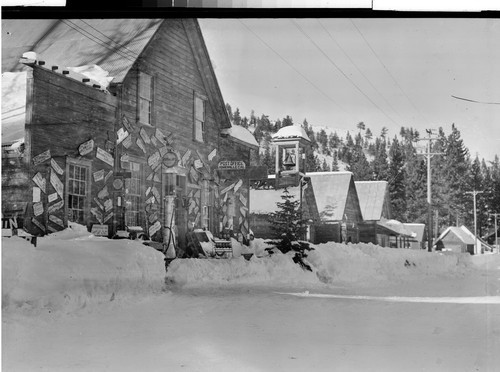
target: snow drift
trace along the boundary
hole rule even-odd
[[[268,245],[261,239],[255,240],[251,248],[240,245],[233,239],[234,259],[177,259],[170,264],[168,273],[165,273],[163,254],[137,241],[127,240],[113,240],[93,236],[83,226],[72,224],[66,230],[38,239],[37,248],[20,238],[2,238],[2,307],[4,311],[29,313],[52,312],[69,312],[106,302],[146,297],[173,288],[211,287],[216,288],[244,285],[275,287],[322,288],[342,283],[354,287],[377,283],[386,283],[437,276],[449,276],[463,273],[468,270],[471,258],[467,255],[444,255],[419,251],[384,248],[369,244],[342,244],[330,243],[314,246],[315,250],[310,251],[306,261],[313,267],[313,272],[305,271],[292,262],[292,256],[278,253],[268,256],[265,249]],[[241,253],[254,253],[248,261]]]

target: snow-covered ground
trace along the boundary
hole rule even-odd
[[[432,253],[384,248],[366,244],[346,245],[332,243],[316,246],[307,259],[314,272],[304,271],[291,261],[291,256],[278,254],[263,258],[265,243],[257,239],[250,261],[240,255],[249,249],[235,245],[235,257],[231,259],[174,259],[165,275],[163,254],[136,241],[116,240],[94,237],[78,224],[63,231],[40,239],[36,248],[21,238],[2,238],[2,371],[166,371],[500,371],[500,254],[473,256]]]

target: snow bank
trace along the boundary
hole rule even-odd
[[[165,290],[165,282],[181,287],[216,288],[243,285],[267,286],[271,288],[292,286],[296,287],[333,286],[343,283],[351,287],[377,283],[392,283],[407,279],[421,279],[428,277],[448,276],[463,273],[470,267],[471,258],[467,255],[444,255],[422,251],[383,248],[369,244],[353,244],[347,245],[332,243],[316,245],[306,258],[314,272],[305,271],[292,261],[293,254],[282,254],[278,252],[270,256],[264,248],[271,247],[262,239],[253,240],[249,248],[232,239],[234,259],[176,259],[170,264],[167,274],[164,268],[163,254],[136,241],[126,240],[114,240],[92,236],[83,225],[72,224],[68,229],[39,239],[37,248],[18,237],[2,239],[2,310],[10,312],[20,312],[30,314],[46,312],[71,312],[88,306],[113,301],[150,296]],[[247,260],[244,255],[252,253],[251,257]]]
[[[165,269],[162,253],[131,240],[113,240],[92,236],[83,226],[71,225],[71,227],[61,232],[38,239],[37,248],[21,238],[14,237],[2,240],[2,309],[7,311],[40,312],[70,311],[99,303],[159,292],[163,289]]]

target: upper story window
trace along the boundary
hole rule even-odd
[[[205,124],[205,111],[206,99],[199,95],[195,95],[194,100],[194,139],[200,142],[204,142]]]
[[[153,101],[153,80],[152,76],[142,72],[140,72],[138,82],[138,112],[139,122],[145,124],[153,125],[152,115]]]

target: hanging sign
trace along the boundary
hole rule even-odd
[[[115,165],[114,164],[114,160],[112,155],[106,151],[98,147],[97,146],[97,150],[96,157],[111,166]]]
[[[102,169],[93,173],[94,181],[95,182],[96,182],[100,181],[104,179],[104,169]]]
[[[160,230],[161,226],[160,222],[158,221],[156,221],[153,225],[149,227],[149,235],[150,237],[154,235],[154,234]]]
[[[64,187],[63,183],[59,179],[54,171],[51,171],[50,176],[50,182],[54,188],[57,193],[61,196],[61,199],[63,197]]]
[[[49,218],[50,221],[56,224],[61,227],[64,227],[64,223],[63,220],[54,215],[50,215]]]
[[[95,224],[93,225],[92,226],[91,233],[95,236],[102,236],[107,237],[108,235],[108,225],[100,224]]]
[[[36,202],[38,203],[34,203],[33,206],[34,215],[37,216],[38,216],[42,215],[44,211],[43,204],[42,202]]]
[[[64,201],[62,200],[48,207],[48,212],[49,214],[54,212],[60,209],[64,206]]]
[[[125,140],[129,135],[129,134],[124,128],[120,128],[117,132],[117,144],[119,144]]]
[[[51,159],[51,165],[54,170],[57,174],[62,175],[64,172],[62,168],[59,165],[54,159]]]
[[[243,161],[225,160],[224,161],[220,161],[218,164],[218,169],[223,170],[236,170],[245,169],[246,167],[245,163]]]
[[[50,151],[51,150],[48,150],[44,152],[34,157],[33,156],[32,162],[33,160],[33,165],[38,165],[47,160],[51,158]]]
[[[45,193],[46,193],[46,180],[45,180],[40,172],[38,172],[32,179],[39,188]]]
[[[93,151],[94,145],[94,140],[92,139],[89,140],[81,144],[78,149],[80,155],[83,156],[88,154]]]

